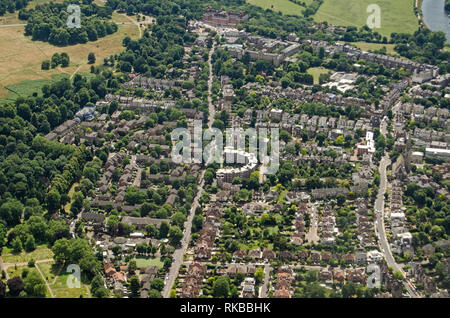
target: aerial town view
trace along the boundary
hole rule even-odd
[[[450,0],[6,0],[0,0],[0,299],[31,298],[172,298],[180,312],[200,312],[204,308],[188,305],[190,300],[225,299],[229,302],[285,298],[311,298],[450,298]]]

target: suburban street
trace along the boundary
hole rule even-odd
[[[306,240],[308,244],[315,243],[313,244],[319,243],[320,239],[318,235],[318,215],[317,206],[313,203],[309,209],[311,212],[310,222],[310,226],[309,231],[306,236]]]
[[[269,283],[270,277],[270,273],[272,270],[273,269],[269,266],[271,265],[265,265],[264,270],[264,279],[262,287],[261,286],[260,298],[267,298]]]
[[[399,264],[397,264],[391,252],[385,229],[384,220],[384,195],[386,191],[387,180],[386,173],[386,167],[390,165],[390,160],[387,155],[381,159],[379,167],[380,178],[380,182],[379,191],[375,203],[376,219],[377,217],[376,226],[376,230],[381,251],[383,253],[387,263],[387,265],[392,267],[394,271],[400,271],[405,278],[404,284],[410,297],[417,297],[417,293],[413,285],[406,278],[406,274],[403,270]]]
[[[204,176],[205,170],[201,171],[199,189],[194,200],[188,217],[184,225],[184,236],[181,242],[181,247],[175,250],[173,257],[173,261],[168,274],[162,294],[164,298],[170,298],[170,292],[178,275],[180,267],[184,260],[184,254],[186,253],[188,245],[190,241],[192,224],[196,209],[199,205],[199,200],[203,194],[204,190]],[[208,92],[209,112],[208,125],[210,128],[213,122],[215,111],[211,96],[212,78],[213,78],[211,61],[213,53],[215,49],[215,43],[209,53],[208,63],[210,70],[208,84]]]
[[[215,44],[214,42],[209,54],[208,62],[209,68],[208,91],[208,98],[209,112],[209,116],[208,127],[211,127],[214,120],[215,112],[215,108],[212,101],[212,87],[213,79],[212,62],[211,64],[212,58],[212,54],[214,53],[215,49]]]
[[[188,217],[184,225],[185,230],[184,232],[184,236],[181,242],[181,247],[175,250],[173,257],[173,261],[167,277],[166,278],[164,289],[162,293],[164,298],[170,298],[170,292],[177,277],[179,272],[180,267],[184,260],[184,254],[185,254],[190,240],[191,234],[191,229],[193,218],[195,215],[195,209],[199,206],[198,202],[203,193],[204,180],[203,179],[204,171],[202,171],[201,176],[201,182],[199,185],[199,191],[194,199],[193,204]]]

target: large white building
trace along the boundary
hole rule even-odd
[[[426,156],[439,157],[450,158],[450,150],[446,149],[438,148],[426,148]]]
[[[256,155],[253,153],[249,153],[239,149],[235,149],[231,147],[225,147],[224,154],[228,162],[243,164],[241,167],[225,168],[220,169],[216,172],[218,185],[221,186],[225,182],[232,182],[233,178],[237,177],[244,178],[248,178],[252,172],[256,171],[258,166],[258,161]]]

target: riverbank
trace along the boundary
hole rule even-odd
[[[419,22],[423,27],[433,31],[443,31],[446,35],[447,43],[450,43],[450,29],[449,24],[450,20],[448,17],[448,12],[445,11],[445,0],[416,0],[416,4],[420,6],[420,11],[416,10],[419,14],[421,19]]]

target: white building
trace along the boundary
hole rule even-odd
[[[423,152],[421,152],[415,151],[417,152],[412,152],[411,157],[411,161],[412,163],[416,163],[418,164],[422,163],[423,157],[424,156]]]
[[[437,157],[439,157],[450,158],[450,150],[446,149],[436,148],[426,148],[426,156]]]

